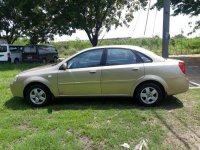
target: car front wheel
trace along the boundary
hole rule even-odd
[[[147,106],[154,106],[160,102],[163,98],[163,92],[161,88],[157,85],[153,83],[145,83],[147,84],[142,84],[138,89],[136,94],[136,98],[142,105]]]
[[[32,105],[36,107],[40,107],[46,105],[51,99],[51,94],[50,92],[45,86],[41,85],[32,85],[34,86],[30,86],[27,91],[25,97],[27,101],[28,99],[28,102]]]

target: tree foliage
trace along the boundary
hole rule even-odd
[[[77,29],[84,30],[86,33],[92,45],[95,46],[98,44],[98,39],[100,34],[103,29],[110,30],[112,26],[118,27],[124,25],[128,26],[128,23],[133,20],[133,12],[137,10],[142,6],[146,5],[146,1],[144,0],[139,0],[141,1],[135,0],[97,0],[93,1],[89,0],[68,0],[67,2],[63,0],[59,0],[55,2],[61,7],[59,7],[60,11],[55,11],[55,14],[53,14],[55,20],[59,20],[60,25],[61,27],[65,27],[65,23],[62,20],[55,18],[62,18],[59,16],[62,16],[66,19],[64,21],[68,20],[72,29]],[[62,29],[64,29],[65,28],[60,28],[60,32],[62,35]],[[51,10],[53,7],[52,5]]]
[[[93,46],[97,46],[99,36],[103,30],[109,31],[113,25],[116,29],[119,26],[126,25],[133,20],[133,12],[146,5],[146,0],[96,0],[94,1],[88,0],[36,0],[0,0],[0,25],[1,37],[5,38],[9,43],[13,43],[17,38],[22,37],[29,37],[31,44],[35,44],[39,42],[45,42],[53,39],[54,35],[58,34],[61,35],[70,35],[77,30],[84,30]]]
[[[51,21],[47,14],[47,13],[44,8],[45,8],[45,1],[39,0],[23,0],[25,1],[17,0],[1,0],[0,3],[0,37],[6,39],[11,45],[15,41],[20,37],[27,37],[31,40],[30,41],[31,44],[35,44],[39,42],[45,42],[50,39],[53,39],[53,35],[54,33],[50,24]]]
[[[40,0],[25,0],[23,1],[19,0],[15,0],[19,3],[17,3],[17,7],[21,12],[24,19],[22,20],[24,20],[23,25],[24,23],[24,30],[22,34],[23,34],[22,36],[28,37],[30,40],[30,44],[34,44],[47,42],[49,40],[53,40],[54,35],[55,31],[54,31],[52,26],[51,25],[51,16],[48,15],[46,9],[45,10],[46,5],[46,1]]]
[[[200,1],[198,0],[170,0],[171,2],[172,10],[173,8],[174,12],[173,15],[175,16],[180,14],[184,14],[192,16],[198,16],[200,13]],[[164,6],[163,5],[164,0],[157,0],[157,1],[154,5],[153,7],[158,7],[156,8],[160,9]],[[195,26],[192,32],[188,33],[190,34],[194,33],[196,30],[200,29],[200,20],[198,21],[197,21]]]
[[[15,3],[14,1],[10,0],[1,0],[0,3],[0,38],[2,38],[6,39],[8,43],[14,43],[15,40],[21,36],[24,26],[23,28],[23,18],[21,12],[16,8]]]

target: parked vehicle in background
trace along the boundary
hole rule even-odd
[[[4,44],[0,44],[0,61],[3,62],[7,62],[18,63],[22,61],[22,56],[23,46],[14,45]]]
[[[52,97],[61,97],[84,96],[119,96],[132,97],[143,105],[152,106],[158,103],[167,95],[172,95],[184,92],[188,90],[189,84],[186,74],[186,68],[184,62],[180,60],[169,59],[165,59],[149,51],[139,47],[133,46],[114,46],[93,47],[80,52],[70,57],[55,65],[45,66],[25,71],[17,75],[10,87],[14,96],[23,97],[34,106],[42,106],[48,103]]]
[[[56,48],[50,45],[27,45],[26,47],[25,45],[23,50],[22,57],[22,61],[40,62],[46,63],[47,62],[56,62],[58,58],[58,53]]]

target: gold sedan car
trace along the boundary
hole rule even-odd
[[[184,62],[179,60],[165,59],[149,51],[139,47],[133,46],[104,46],[100,47],[95,47],[84,50],[74,55],[55,65],[40,67],[25,71],[16,76],[16,77],[12,84],[10,85],[13,95],[19,97],[23,97],[34,106],[41,106],[45,105],[54,97],[58,97],[89,96],[93,97],[100,96],[114,96],[133,97],[133,100],[136,100],[142,104],[148,106],[153,106],[163,99],[167,95],[171,95],[184,92],[188,90],[189,84],[188,80],[185,75],[186,71]]]

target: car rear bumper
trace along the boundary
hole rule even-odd
[[[166,83],[170,83],[168,85],[168,89],[167,94],[170,95],[174,95],[180,93],[186,92],[189,88],[189,81],[187,77],[183,76],[181,77],[176,78],[172,79],[169,79],[171,80]]]

